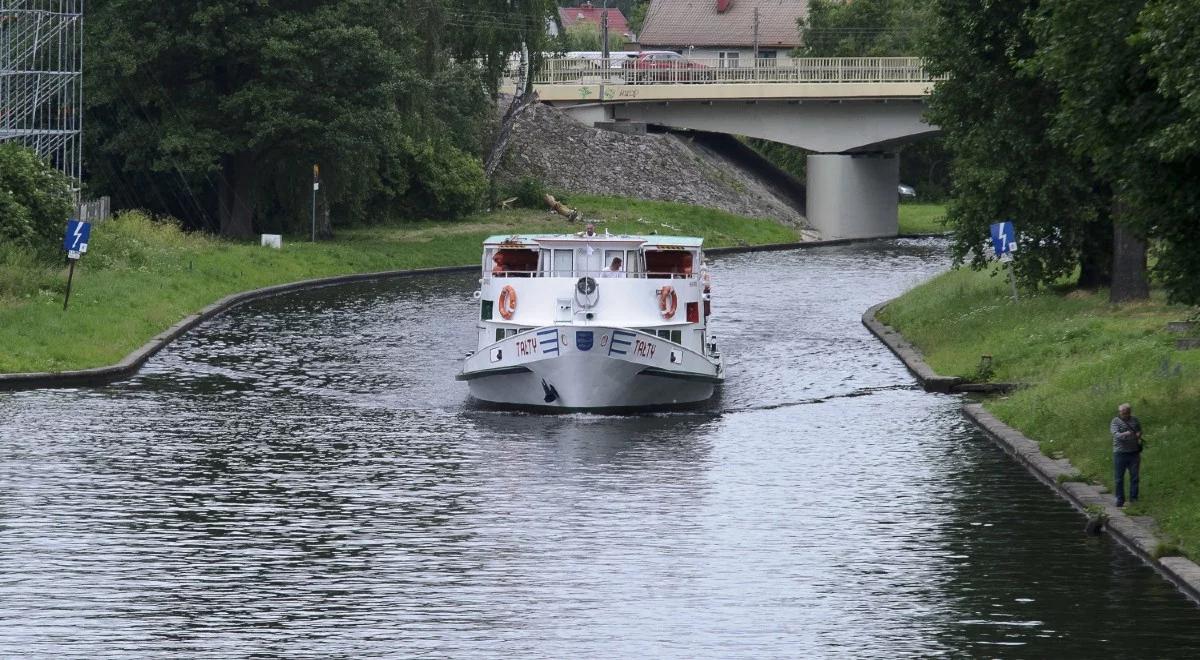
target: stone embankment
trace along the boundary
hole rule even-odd
[[[721,210],[740,215],[771,218],[794,226],[806,227],[802,209],[793,201],[773,191],[771,186],[748,168],[724,156],[717,150],[683,134],[625,134],[586,126],[553,107],[536,104],[525,111],[514,125],[508,150],[498,171],[498,181],[511,182],[527,176],[536,178],[553,191],[619,196],[687,203]],[[506,99],[501,99],[501,108],[506,107]]]
[[[1130,516],[1113,505],[1112,498],[1104,486],[1076,481],[1079,473],[1068,460],[1045,457],[1038,443],[996,418],[979,403],[964,401],[963,412],[1011,457],[1027,469],[1030,473],[1081,512],[1103,518],[1103,529],[1129,551],[1154,568],[1194,602],[1200,604],[1200,565],[1183,556],[1160,556],[1160,551],[1169,545],[1168,540],[1160,536],[1155,521],[1150,517]],[[862,323],[901,360],[927,391],[950,393],[963,384],[960,379],[938,375],[924,360],[919,351],[894,329],[878,320],[875,315],[888,303],[884,302],[870,308],[863,314]]]

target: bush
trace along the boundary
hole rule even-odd
[[[516,197],[518,206],[528,208],[542,208],[545,204],[544,197],[547,192],[545,185],[539,180],[533,177],[523,177],[518,181],[512,184],[506,189],[504,198]]]
[[[449,144],[426,142],[419,144],[409,144],[412,176],[409,204],[414,214],[437,218],[456,219],[477,210],[485,199],[489,187],[481,162],[476,158]]]
[[[59,244],[67,220],[72,212],[74,196],[70,179],[39,159],[33,151],[17,143],[2,143],[0,147],[0,243],[33,251],[42,256],[53,255]]]

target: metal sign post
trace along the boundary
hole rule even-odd
[[[1017,243],[1014,226],[1011,220],[1007,220],[1000,223],[994,223],[990,227],[992,246],[996,257],[1008,263],[1009,277],[1013,300],[1018,302],[1019,298],[1015,282],[1015,275],[1012,254],[1017,248]]]
[[[66,250],[69,263],[68,279],[63,309],[65,312],[68,306],[74,271],[76,263],[87,250],[91,224],[77,219],[71,219],[68,223],[63,242],[63,249]]]
[[[311,204],[311,241],[316,242],[316,196],[320,186],[319,179],[319,165],[314,163],[313,168],[312,203]]]

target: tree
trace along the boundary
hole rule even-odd
[[[1147,66],[1141,62],[1141,48],[1129,39],[1136,27],[1142,2],[1107,3],[1096,0],[1046,0],[1031,17],[1039,51],[1030,63],[1034,71],[1059,91],[1059,103],[1053,115],[1051,137],[1081,160],[1087,159],[1110,195],[1108,202],[1113,220],[1114,259],[1110,299],[1114,302],[1149,298],[1149,285],[1146,273],[1146,237],[1153,229],[1141,202],[1147,201],[1137,191],[1156,179],[1157,157],[1147,140],[1160,122],[1156,116],[1163,108]]]
[[[43,255],[51,255],[60,244],[66,222],[73,209],[74,194],[70,179],[42,160],[31,150],[16,142],[0,142],[0,245],[10,245],[34,251]]]
[[[1051,139],[1051,118],[1058,112],[1058,90],[1028,69],[1027,62],[1038,50],[1027,19],[1038,7],[1037,0],[969,4],[954,0],[937,0],[933,5],[932,28],[923,47],[930,73],[948,77],[936,85],[929,102],[928,120],[942,128],[952,159],[953,196],[947,210],[947,222],[953,229],[954,259],[982,269],[989,261],[986,239],[990,224],[1010,218],[1017,227],[1021,247],[1014,262],[1017,275],[1027,287],[1050,283],[1081,266],[1081,284],[1104,285],[1110,261],[1107,251],[1112,242],[1095,238],[1111,236],[1107,205],[1099,194],[1103,192],[1084,157]]]
[[[911,56],[916,53],[922,27],[927,24],[929,4],[918,0],[876,0],[864,2],[845,2],[838,0],[811,0],[807,17],[799,20],[802,45],[795,51],[798,57],[850,57]]]
[[[1168,0],[1149,0],[1139,16],[1139,25],[1130,39],[1156,83],[1156,91],[1162,105],[1156,124],[1145,140],[1157,157],[1152,177],[1137,189],[1137,205],[1145,210],[1157,243],[1155,272],[1162,282],[1172,300],[1195,305],[1200,303],[1200,190],[1195,184],[1200,178],[1200,15],[1193,3]]]
[[[500,79],[512,52],[528,42],[539,53],[551,4],[546,0],[404,0],[295,0],[269,3],[247,0],[214,0],[203,3],[164,3],[153,0],[115,0],[97,5],[87,25],[92,46],[87,75],[94,171],[125,202],[177,212],[192,224],[217,228],[227,236],[247,236],[270,215],[286,220],[307,216],[309,167],[322,163],[323,191],[336,219],[359,220],[387,211],[444,216],[462,214],[463,205],[435,206],[457,196],[428,193],[446,181],[479,175],[479,168],[465,166],[466,160],[477,159]],[[466,167],[449,177],[425,166],[430,147],[445,155],[442,163]],[[152,184],[156,197],[148,199],[142,183]]]

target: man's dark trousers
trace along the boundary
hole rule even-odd
[[[1113,454],[1114,460],[1114,470],[1115,474],[1114,483],[1117,505],[1123,505],[1125,501],[1124,474],[1129,471],[1129,497],[1131,501],[1137,501],[1139,494],[1139,484],[1140,452],[1118,452]]]

